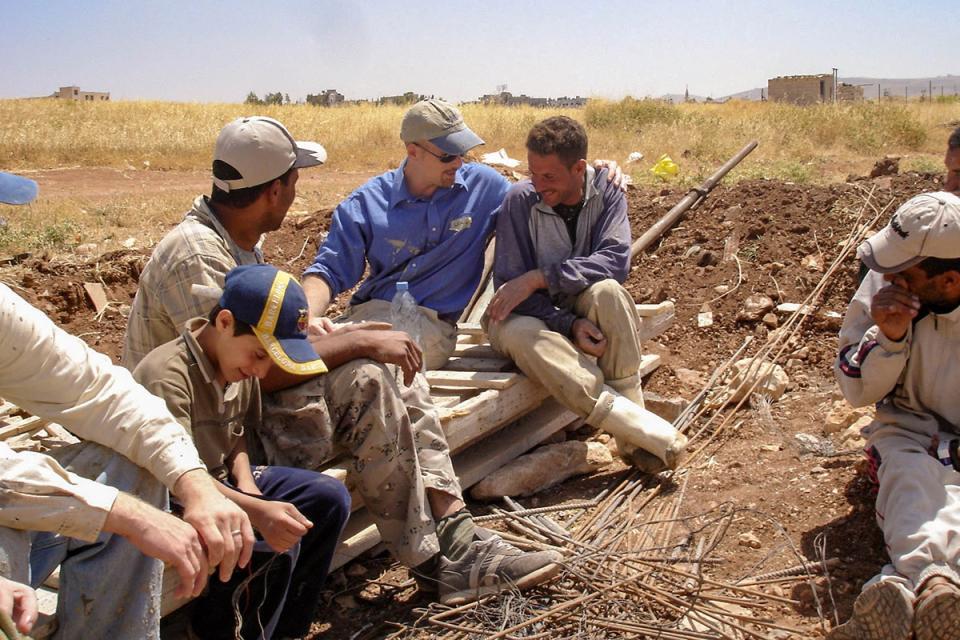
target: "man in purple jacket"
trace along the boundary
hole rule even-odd
[[[637,334],[638,322],[634,301],[622,286],[629,272],[631,238],[625,195],[606,180],[605,170],[597,171],[586,162],[587,138],[583,126],[566,116],[556,116],[535,124],[526,141],[531,179],[515,184],[506,196],[497,222],[494,282],[498,288],[485,318],[492,346],[512,358],[523,372],[544,386],[560,402],[598,428],[615,435],[623,458],[650,473],[676,467],[686,446],[686,438],[664,420],[644,409],[638,369],[641,355]]]

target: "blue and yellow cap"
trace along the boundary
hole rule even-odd
[[[275,364],[285,371],[297,375],[311,375],[327,372],[326,364],[318,356],[307,338],[308,308],[306,297],[301,285],[293,276],[270,265],[258,264],[236,267],[227,273],[223,292],[218,306],[231,312],[235,318],[251,326],[254,332]]]

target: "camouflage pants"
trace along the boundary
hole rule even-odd
[[[299,386],[264,396],[263,426],[260,435],[268,464],[317,470],[341,452],[351,457],[349,484],[358,490],[375,521],[384,542],[397,560],[409,567],[414,567],[435,555],[439,549],[435,531],[436,523],[427,500],[427,489],[436,489],[460,499],[461,489],[452,466],[448,447],[436,410],[432,404],[426,379],[419,373],[409,387],[402,384],[402,375],[395,366],[363,359],[350,362]]]

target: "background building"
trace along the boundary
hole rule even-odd
[[[58,91],[51,95],[55,98],[78,101],[109,101],[111,95],[107,92],[101,92],[81,91],[78,86],[68,86],[64,87],[60,87]]]

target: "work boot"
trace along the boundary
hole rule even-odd
[[[876,583],[866,588],[855,601],[853,614],[847,622],[833,629],[827,636],[827,640],[908,640],[912,637],[913,607],[912,597],[904,588],[889,580]]]
[[[440,587],[440,602],[445,605],[458,606],[507,589],[523,590],[541,583],[557,575],[561,569],[562,555],[556,551],[524,552],[504,541],[500,536],[484,531],[456,561],[440,556],[438,576]]]
[[[635,383],[633,393],[625,385],[623,389],[634,396],[638,402],[608,385],[604,388],[593,412],[586,418],[586,422],[614,436],[623,458],[645,472],[655,473],[668,469],[675,469],[681,461],[687,445],[687,438],[664,419],[643,408],[642,394],[639,389],[639,384]]]

